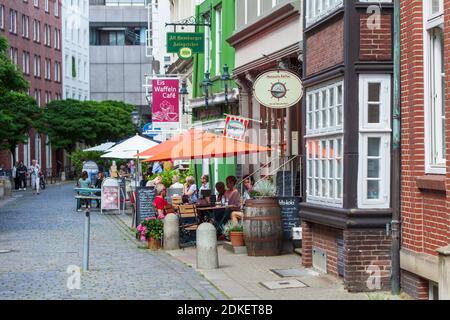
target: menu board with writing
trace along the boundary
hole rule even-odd
[[[299,209],[300,210],[299,204],[302,198],[296,197],[278,197],[279,206],[281,207],[282,216],[283,232],[283,236],[285,240],[292,240],[292,228],[301,226],[300,225]]]
[[[136,190],[136,223],[139,224],[143,220],[148,217],[155,217],[155,212],[153,202],[156,196],[156,189],[153,187],[137,187]]]

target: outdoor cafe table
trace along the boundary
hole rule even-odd
[[[101,193],[101,189],[95,188],[74,188],[74,192],[75,191],[77,195],[75,197],[77,201],[76,209],[78,210],[81,206],[81,199],[86,199],[90,201],[95,200],[100,200],[101,197],[97,195],[97,193]],[[86,195],[82,194],[80,193],[86,193]]]
[[[208,219],[212,220],[221,236],[223,233],[225,224],[231,217],[231,212],[240,210],[239,206],[223,206],[217,205],[219,206],[212,206],[202,207],[200,206],[196,208],[198,214],[202,220]]]

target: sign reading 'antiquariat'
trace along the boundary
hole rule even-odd
[[[205,38],[204,33],[191,33],[193,32],[185,33],[173,33],[167,33],[167,53],[178,53],[181,58],[186,59],[192,57],[193,54],[200,53],[204,53],[204,46]]]
[[[266,72],[260,75],[256,80],[253,86],[254,95],[257,101],[262,105],[269,108],[278,109],[282,109],[291,107],[297,104],[301,99],[303,95],[303,87],[302,82],[296,74],[290,71],[280,69]]]

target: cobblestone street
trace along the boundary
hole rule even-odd
[[[82,266],[84,213],[75,211],[75,202],[71,183],[47,188],[38,196],[33,196],[30,191],[15,193],[13,200],[0,205],[0,250],[12,252],[0,253],[0,299],[192,299],[226,299],[226,297],[197,272],[162,251],[155,253],[141,248],[144,244],[137,243],[132,232],[119,218],[111,215],[101,215],[96,211],[91,214],[91,237],[90,270],[81,276],[81,289],[69,290],[66,284],[70,275],[66,270],[70,265]]]

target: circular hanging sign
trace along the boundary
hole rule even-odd
[[[303,95],[303,87],[301,79],[291,71],[278,69],[280,70],[269,71],[260,75],[256,80],[253,86],[253,90],[255,98],[260,104],[269,108],[282,109],[291,107],[297,104],[301,99]]]

